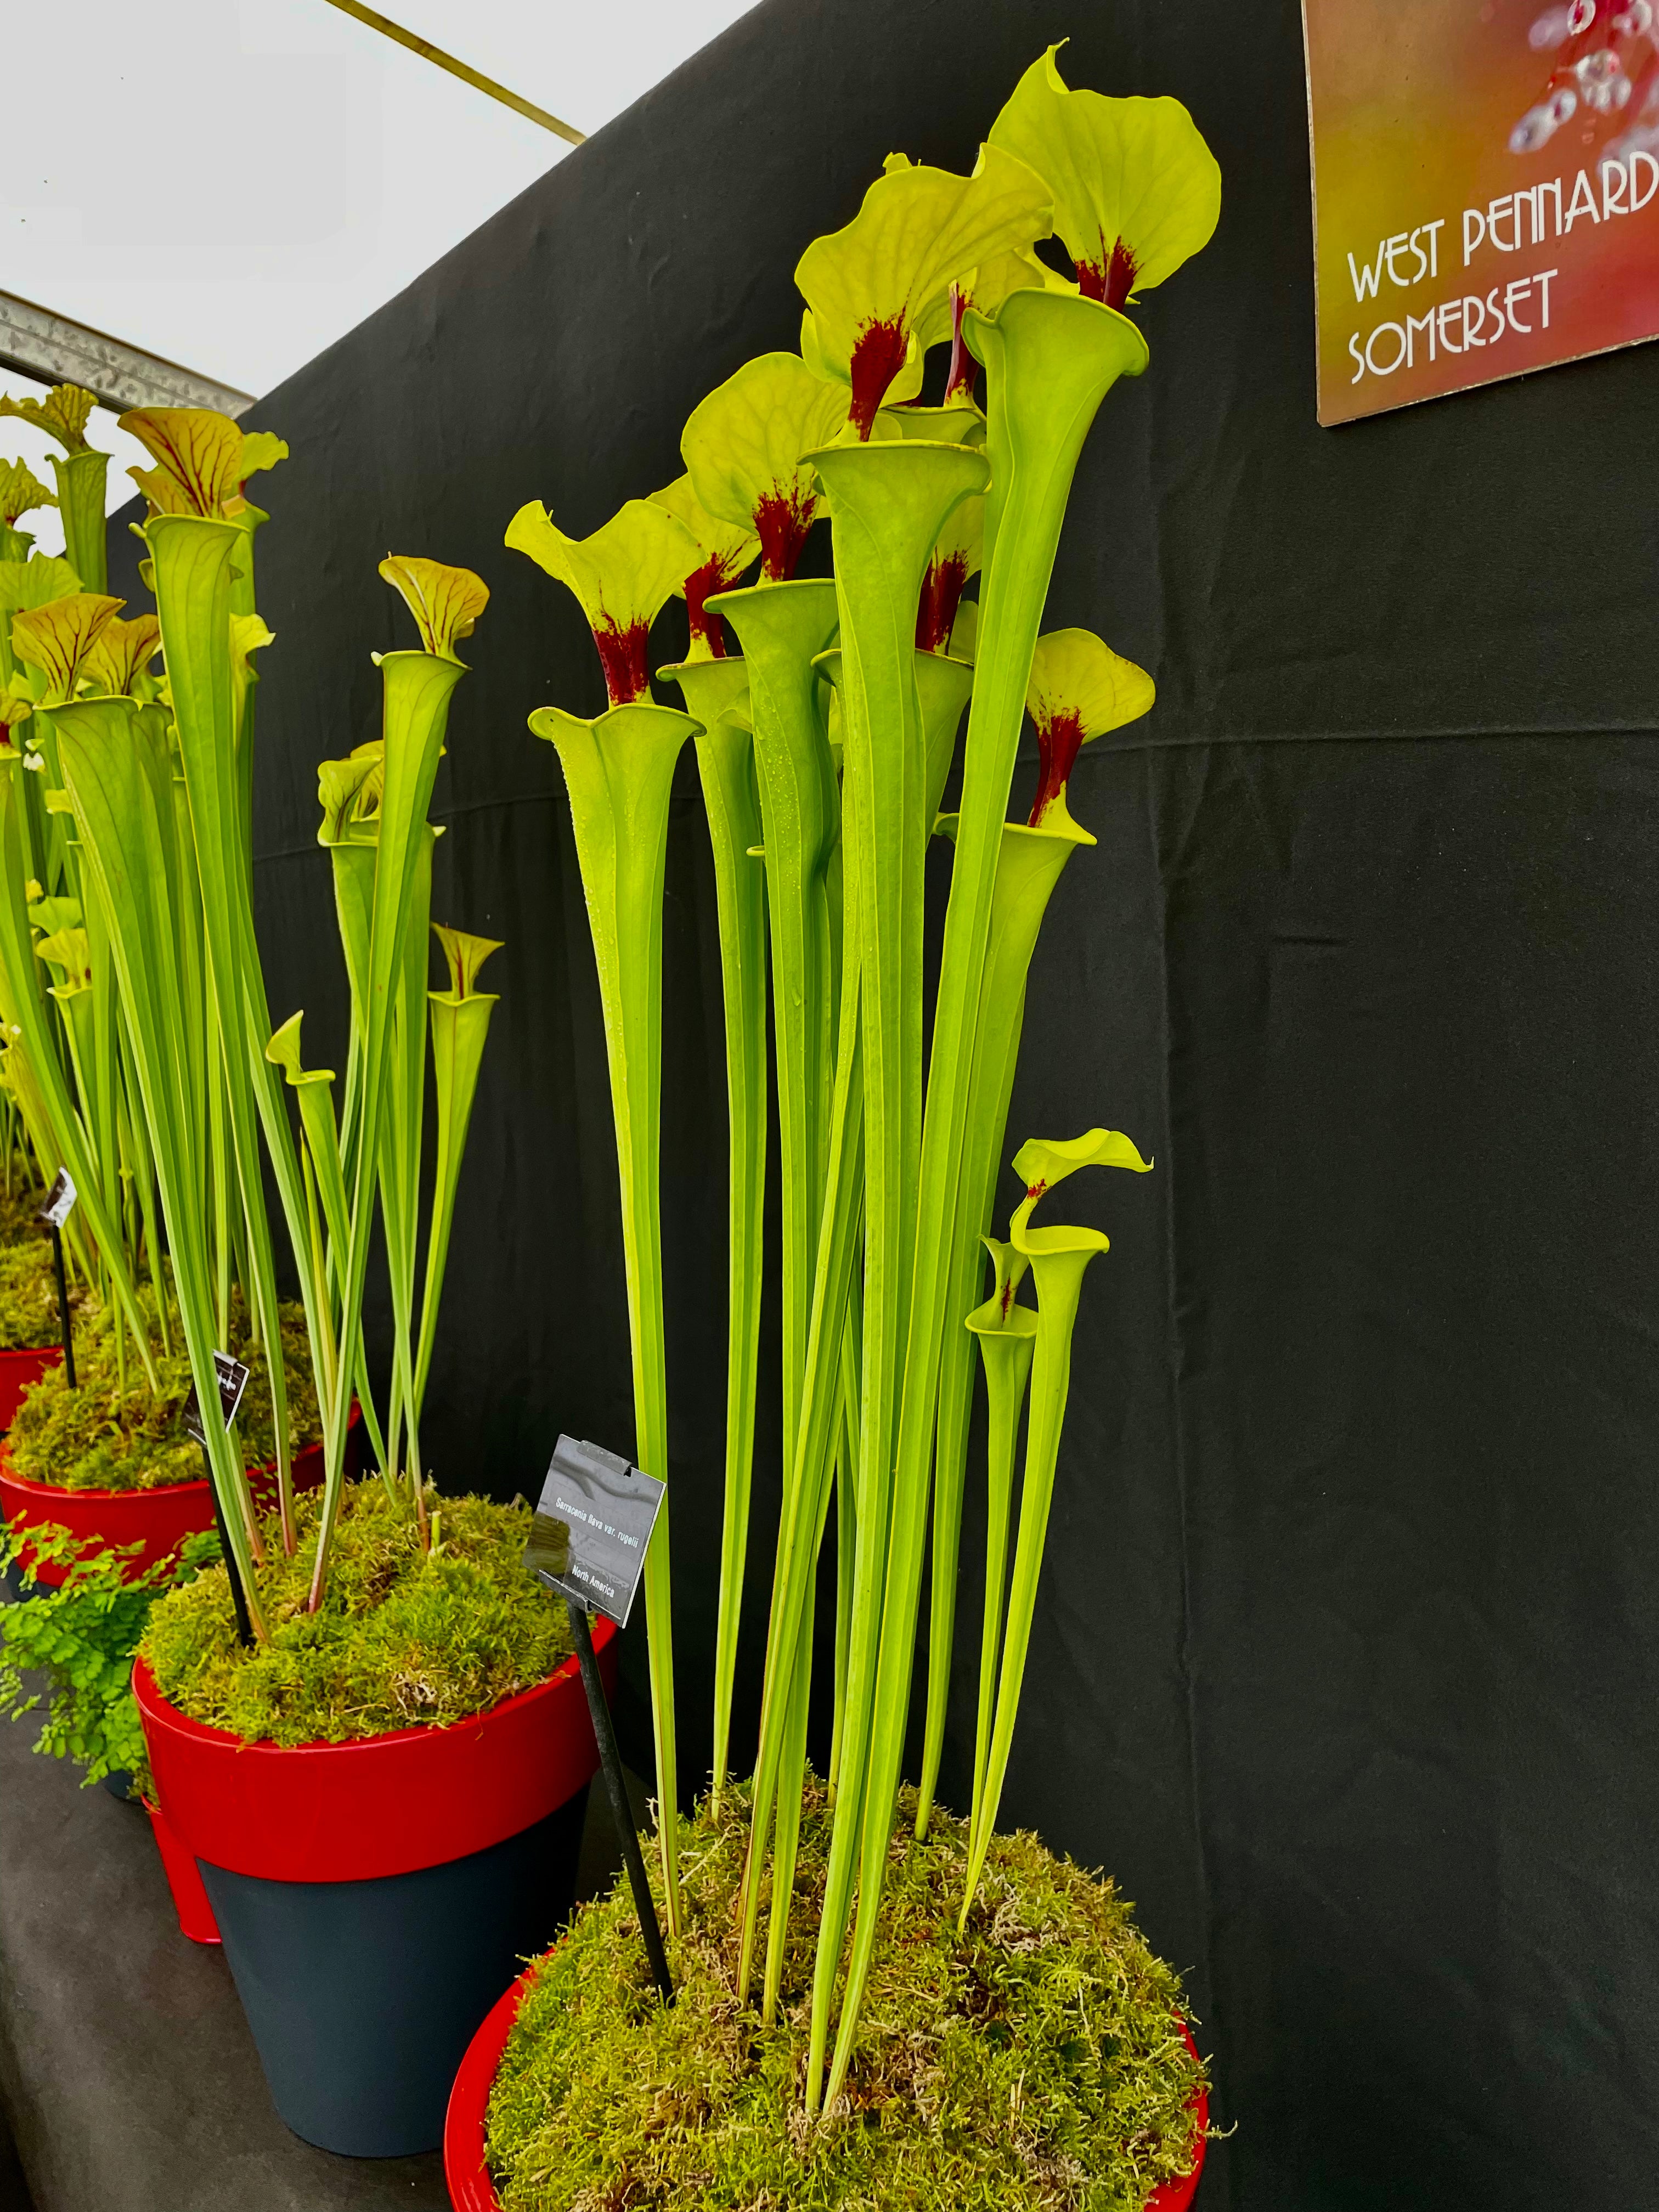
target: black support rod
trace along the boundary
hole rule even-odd
[[[77,1388],[70,1310],[68,1295],[61,1228],[54,1223],[51,1228],[65,1377],[68,1388],[72,1391]]]
[[[617,1830],[623,1855],[651,1971],[665,2004],[673,2002],[673,1990],[653,1899],[647,1881],[641,1846],[592,1641],[586,1608],[579,1601],[567,1597],[566,1601]]]
[[[224,1512],[214,1478],[212,1464],[205,1443],[202,1447],[204,1464],[214,1504],[216,1527],[233,1600],[239,1641],[243,1647],[251,1648],[254,1641],[243,1585],[229,1540]]]

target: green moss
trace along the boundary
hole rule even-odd
[[[61,1368],[52,1368],[25,1394],[6,1441],[15,1472],[27,1480],[73,1488],[143,1489],[201,1478],[204,1471],[200,1449],[185,1431],[182,1415],[191,1387],[190,1368],[174,1315],[170,1357],[161,1354],[152,1289],[140,1290],[162,1387],[159,1396],[149,1391],[130,1338],[125,1346],[125,1393],[119,1387],[112,1312],[90,1307],[76,1328],[77,1389],[70,1392]],[[255,1467],[275,1460],[276,1443],[264,1352],[251,1344],[240,1294],[233,1293],[230,1350],[252,1370],[235,1424],[247,1465]],[[293,1449],[299,1449],[321,1435],[302,1307],[292,1303],[282,1308],[283,1353]]]
[[[378,1479],[348,1486],[330,1557],[328,1588],[319,1613],[306,1612],[320,1493],[297,1500],[301,1537],[294,1559],[283,1559],[274,1525],[266,1529],[270,1564],[259,1576],[259,1592],[272,1632],[270,1644],[246,1650],[237,1644],[228,1579],[221,1565],[156,1604],[142,1646],[164,1693],[194,1718],[251,1740],[289,1744],[355,1740],[412,1725],[448,1723],[487,1709],[544,1680],[571,1651],[566,1611],[532,1581],[520,1562],[532,1521],[528,1507],[429,1494],[434,1547],[423,1553],[408,1506],[392,1501]]]
[[[37,1218],[46,1194],[18,1157],[13,1157],[9,1190],[0,1187],[0,1350],[33,1349],[59,1343],[61,1330],[50,1232]],[[88,1302],[85,1288],[77,1281],[71,1261],[68,1279],[72,1309],[77,1319]]]
[[[46,1195],[44,1187],[33,1180],[32,1164],[25,1164],[15,1153],[12,1159],[9,1188],[6,1185],[3,1158],[0,1158],[0,1244],[9,1244],[35,1237],[45,1242],[47,1233],[36,1218]]]
[[[54,1345],[60,1341],[60,1325],[50,1233],[37,1218],[46,1194],[20,1156],[13,1155],[9,1189],[0,1159],[0,1350],[29,1349]],[[68,1279],[73,1309],[78,1311],[87,1294],[76,1278],[71,1261]]]
[[[1115,1890],[1023,1834],[995,1839],[967,1931],[955,1934],[966,1861],[967,1826],[938,1813],[925,1844],[913,1838],[914,1793],[905,1792],[881,1907],[881,1932],[845,2103],[823,2124],[806,2122],[802,2102],[811,1970],[830,1827],[822,1788],[809,1780],[782,2007],[772,2030],[732,1990],[749,1808],[745,1791],[730,1791],[719,1815],[706,1804],[681,1833],[686,1932],[669,1949],[678,1998],[665,2009],[650,1987],[627,1885],[579,1913],[568,1936],[537,1966],[489,2106],[489,2154],[508,2212],[1138,2212],[1159,2182],[1189,2170],[1197,2149],[1189,2101],[1204,2077],[1176,2030],[1178,1978],[1147,1948]]]
[[[0,1350],[35,1348],[58,1344],[61,1334],[52,1247],[47,1232],[21,1224],[12,1239],[0,1243]],[[88,1310],[84,1294],[71,1284],[71,1305],[77,1317]],[[32,1194],[32,1203],[39,1203],[40,1194]]]

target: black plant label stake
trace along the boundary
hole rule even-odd
[[[543,1488],[523,1560],[539,1582],[566,1603],[611,1804],[653,1978],[665,2004],[674,1999],[672,1980],[591,1632],[590,1607],[625,1627],[642,1574],[645,1557],[665,1492],[665,1485],[602,1448],[562,1435]]]
[[[67,1288],[62,1231],[79,1194],[68,1170],[61,1166],[37,1218],[49,1225],[52,1237],[61,1338],[67,1387],[73,1391],[78,1387],[75,1364],[71,1319]]]
[[[232,1594],[239,1640],[244,1647],[251,1647],[253,1640],[244,1589],[230,1543],[222,1504],[215,1483],[198,1398],[193,1382],[182,1411],[182,1420],[187,1432],[199,1443],[214,1507],[218,1535]],[[234,1421],[251,1374],[248,1367],[228,1354],[216,1350],[214,1357],[222,1425],[228,1431]]]

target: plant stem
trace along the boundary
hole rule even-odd
[[[1035,646],[1075,464],[1098,404],[1119,374],[1140,371],[1147,358],[1144,339],[1124,317],[1079,297],[1034,290],[1012,293],[994,322],[969,314],[964,325],[969,343],[987,363],[989,478],[976,674],[964,759],[962,805],[938,992],[917,1192],[915,1244],[893,1490],[899,1502],[880,1637],[877,1705],[888,1722],[872,1751],[863,1850],[861,1903],[826,2095],[832,2102],[843,2086],[872,1952],[915,1658],[915,1624],[942,1339],[950,1322],[946,1304],[978,1010],[1000,842]],[[808,2109],[819,2105],[817,2063],[809,2057]],[[815,2039],[824,2027],[815,2002]]]
[[[726,1780],[751,1489],[757,1379],[767,1138],[767,924],[765,867],[752,852],[763,836],[750,732],[747,726],[747,671],[741,659],[684,663],[659,673],[678,680],[690,711],[704,724],[696,744],[714,866],[720,956],[728,1115],[727,1376],[720,1579],[715,1633],[712,1790],[717,1802]]]
[[[1027,979],[1046,905],[1073,850],[1095,841],[1060,808],[1041,830],[1004,823],[979,1007],[954,1230],[946,1340],[941,1349],[934,1474],[927,1715],[915,1832],[925,1836],[942,1754],[949,1688],[974,1350],[966,1321],[982,1266],[1022,1031]]]
[[[669,1458],[660,1245],[659,1170],[662,912],[669,801],[678,754],[698,726],[687,716],[641,701],[615,708],[590,723],[547,707],[530,716],[531,732],[554,743],[565,775],[600,990],[617,1147],[635,1411],[635,1461],[641,1471],[668,1480]],[[644,1568],[661,1856],[670,1932],[678,1936],[683,1921],[678,1870],[678,1785],[669,1539],[669,1499],[664,1498]]]
[[[1039,1304],[1033,1332],[1024,1334],[1025,1353],[1010,1355],[1009,1365],[1031,1365],[1031,1398],[1016,1554],[999,1676],[994,1722],[982,1771],[978,1767],[969,1865],[959,1924],[964,1924],[982,1869],[999,1808],[1022,1688],[1069,1383],[1071,1345],[1083,1275],[1095,1249],[1031,1255]],[[1007,1429],[997,1440],[1006,1447],[1009,1468],[1003,1496],[1003,1552],[997,1566],[1006,1559],[1006,1488],[1011,1486],[1013,1429],[1019,1410],[1012,1371],[993,1415],[1001,1414]],[[989,1632],[992,1600],[988,1551],[987,1624]],[[982,1654],[981,1683],[983,1700],[988,1665]],[[992,1340],[981,1337],[982,1351]]]
[[[921,577],[941,527],[959,501],[984,489],[988,467],[983,455],[959,446],[906,441],[823,449],[813,457],[830,499],[841,621],[841,700],[844,777],[851,790],[848,898],[854,909],[860,958],[866,1138],[863,1405],[856,1561],[838,1795],[816,1963],[807,2081],[807,2109],[816,2112],[834,1987],[852,1900],[869,1756],[896,1721],[877,1699],[877,1665],[886,1584],[898,1358],[908,1314],[921,1117],[922,917],[928,764],[915,670],[915,623]]]

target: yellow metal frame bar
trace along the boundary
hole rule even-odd
[[[586,134],[452,56],[424,39],[407,30],[360,0],[330,0],[330,3],[379,33],[574,145],[584,143]]]

